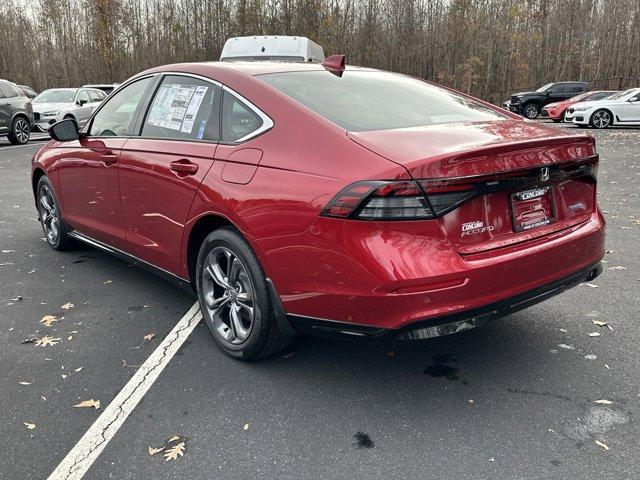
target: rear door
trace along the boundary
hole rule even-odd
[[[10,127],[9,122],[11,118],[12,107],[9,99],[4,95],[3,88],[4,84],[0,82],[0,133],[6,133]]]
[[[164,75],[136,129],[139,134],[127,142],[119,159],[121,198],[127,232],[127,250],[142,260],[173,273],[178,273],[183,230],[192,201],[204,177],[213,164],[215,151],[220,135],[220,114],[221,86],[213,81],[184,74]]]
[[[16,110],[20,109],[20,95],[14,87],[9,84],[4,82],[0,82],[0,131],[7,132],[12,128],[12,118]]]
[[[58,164],[61,204],[64,217],[71,227],[86,235],[120,249],[125,246],[125,237],[124,222],[118,184],[118,162],[121,149],[127,142],[139,111],[142,98],[153,82],[154,77],[148,77],[134,82],[109,99],[94,116],[85,136],[77,141],[58,144],[62,151]]]

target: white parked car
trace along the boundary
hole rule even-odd
[[[86,123],[96,107],[106,98],[106,94],[101,90],[93,88],[55,88],[46,90],[33,99],[32,103],[35,121],[35,129],[46,132],[52,124],[63,119],[74,119],[80,128]]]
[[[306,37],[294,36],[247,36],[229,38],[225,43],[220,56],[220,61],[274,61],[301,62],[322,62],[325,58],[323,48]]]
[[[613,125],[620,126],[640,126],[640,88],[634,88],[620,92],[602,100],[594,101],[580,102],[573,105],[567,110],[568,117],[572,119],[572,123],[584,128],[590,125],[595,128],[602,129]]]

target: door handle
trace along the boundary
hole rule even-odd
[[[192,162],[186,159],[182,159],[175,161],[171,162],[170,166],[170,170],[174,171],[174,172],[183,174],[188,175],[192,175],[197,172],[199,167],[198,164]]]
[[[100,155],[100,160],[107,166],[112,165],[116,163],[118,158],[118,155],[111,152],[107,152]]]

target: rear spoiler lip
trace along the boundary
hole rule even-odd
[[[493,144],[478,146],[463,150],[448,152],[407,161],[401,161],[379,152],[366,142],[358,138],[357,132],[347,132],[348,138],[369,151],[405,168],[412,179],[450,178],[461,177],[460,175],[416,175],[417,171],[425,171],[430,165],[443,164],[449,169],[469,162],[486,160],[490,156],[501,156],[506,154],[523,153],[527,151],[538,151],[546,147],[556,147],[561,146],[583,148],[587,151],[570,159],[557,158],[551,155],[539,159],[539,162],[518,168],[506,166],[502,169],[482,173],[478,175],[497,174],[518,170],[540,167],[562,163],[580,162],[587,158],[597,155],[595,148],[595,138],[589,135],[581,134],[567,134],[531,139],[518,140],[514,141],[510,140]]]

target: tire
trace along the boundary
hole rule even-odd
[[[11,130],[7,137],[11,144],[18,145],[26,144],[29,140],[30,136],[30,129],[28,120],[21,116],[19,116],[13,119]]]
[[[248,242],[233,227],[224,227],[214,231],[207,236],[201,245],[196,266],[196,288],[203,317],[215,341],[225,353],[234,358],[247,361],[256,360],[274,354],[290,344],[294,337],[282,335],[278,327],[263,268]]]
[[[47,242],[52,249],[57,250],[69,250],[73,245],[73,240],[68,234],[68,229],[61,217],[58,200],[51,184],[46,176],[42,176],[38,182],[36,190],[36,199],[39,219]]]
[[[534,103],[528,103],[523,106],[522,111],[524,117],[528,119],[534,119],[538,117],[540,113],[540,107]]]
[[[592,127],[598,129],[603,129],[607,128],[613,124],[613,118],[611,112],[605,109],[599,109],[594,112],[591,117],[589,122]]]

